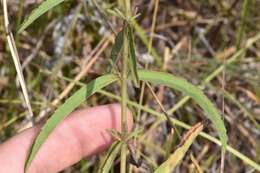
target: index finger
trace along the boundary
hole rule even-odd
[[[121,125],[120,106],[117,104],[112,104],[110,105],[100,106],[81,110],[74,112],[54,129],[54,130],[40,149],[32,163],[28,173],[54,173],[62,170],[80,160],[81,158],[95,154],[107,148],[112,142],[112,137],[105,131],[112,128],[120,131]],[[33,141],[39,131],[39,127],[35,127],[27,130],[12,138],[0,146],[0,161],[1,163],[0,172],[18,173],[23,172],[26,159]],[[128,113],[128,123],[129,131],[132,127],[132,118],[130,113]]]

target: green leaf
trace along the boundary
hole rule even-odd
[[[131,75],[134,83],[136,87],[139,87],[140,85],[140,83],[137,71],[137,63],[135,51],[133,35],[133,31],[130,25],[128,25],[127,28],[127,38],[129,46],[130,58],[130,65]]]
[[[24,30],[38,18],[45,13],[51,9],[64,1],[65,0],[47,0],[45,1],[37,8],[32,11],[28,18],[24,21],[19,30],[18,33],[20,33]]]
[[[48,120],[42,128],[39,134],[34,142],[29,156],[25,166],[26,170],[28,169],[31,163],[38,151],[42,145],[46,140],[50,134],[61,121],[66,117],[90,96],[92,95],[99,90],[113,82],[115,82],[118,78],[114,75],[105,75],[100,77],[99,77],[86,85],[82,87],[77,91],[69,98],[66,101],[63,105],[59,106],[59,107],[55,112]]]
[[[115,39],[115,42],[112,48],[111,53],[112,65],[116,64],[116,63],[118,60],[119,54],[123,46],[124,40],[124,36],[125,28],[123,28],[117,35]],[[111,71],[112,67],[111,68],[109,71]]]
[[[219,112],[211,102],[203,93],[199,88],[186,81],[187,80],[177,77],[176,77],[168,73],[152,71],[140,71],[138,72],[139,76],[140,80],[141,80],[155,84],[161,84],[180,91],[188,95],[196,101],[203,109],[207,114],[208,118],[210,119],[213,124],[214,127],[217,131],[221,141],[223,147],[226,148],[228,138],[227,135],[226,129],[224,125],[224,123],[219,113]]]
[[[172,172],[175,168],[180,162],[183,158],[191,145],[195,139],[202,130],[203,129],[203,125],[200,123],[198,123],[190,129],[187,133],[186,138],[184,135],[185,140],[182,145],[178,148],[177,149],[169,158],[156,169],[154,173],[168,173]]]
[[[112,166],[114,161],[118,154],[121,148],[122,144],[122,142],[118,141],[117,141],[113,143],[108,152],[106,158],[103,162],[101,166],[98,171],[98,173],[109,173],[110,170]]]

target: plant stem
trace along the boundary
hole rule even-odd
[[[128,98],[127,91],[127,81],[128,63],[129,51],[128,47],[129,47],[127,38],[127,34],[125,31],[124,36],[124,46],[123,51],[122,66],[123,68],[121,72],[121,99],[122,97],[121,104],[121,126],[122,140],[125,140],[125,136],[126,137],[128,132],[127,121],[127,102]],[[122,146],[121,151],[120,173],[126,173],[126,164],[127,150],[126,141],[122,141],[125,143]],[[130,0],[124,0],[123,10],[127,18],[131,15]],[[123,24],[126,25],[126,23]]]
[[[9,28],[9,24],[7,4],[7,0],[2,0],[3,9],[4,21],[4,25],[6,32],[7,41],[10,49],[11,54],[17,73],[18,78],[22,91],[27,109],[28,109],[28,113],[30,121],[31,121],[30,125],[33,126],[34,124],[34,118],[32,109],[28,92],[25,81],[22,71],[21,64],[20,64],[18,52],[16,47],[14,38],[12,33]]]
[[[122,64],[123,68],[121,72],[121,95],[122,99],[121,104],[121,128],[123,136],[125,136],[127,132],[127,120],[126,116],[127,110],[127,74],[128,68],[127,64],[128,58],[128,43],[126,39],[126,35],[124,37],[124,48],[123,53]],[[125,34],[127,33],[123,33]]]
[[[120,165],[120,173],[126,173],[126,165],[127,151],[127,147],[126,143],[123,143],[122,147],[121,148],[121,156],[120,160],[121,158]]]
[[[124,36],[124,45],[123,50],[122,67],[123,67],[121,73],[121,95],[122,99],[121,104],[121,125],[122,135],[124,136],[126,135],[128,131],[127,124],[127,116],[126,118],[127,110],[127,102],[128,98],[127,91],[127,81],[128,63],[129,51],[128,47],[129,47],[127,38],[127,34],[125,31]],[[129,0],[125,0],[124,3],[124,11],[126,16],[129,16],[130,14],[130,2]],[[123,24],[126,25],[126,23]]]

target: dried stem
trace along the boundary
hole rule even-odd
[[[22,90],[26,105],[29,113],[29,117],[31,120],[31,126],[33,126],[34,122],[32,107],[31,106],[28,93],[23,75],[18,53],[13,36],[13,35],[10,30],[9,26],[8,13],[7,4],[7,0],[2,0],[3,9],[4,15],[4,20],[5,28],[7,36],[7,39],[10,50],[17,73],[20,85],[21,85]]]

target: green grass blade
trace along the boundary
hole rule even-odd
[[[115,159],[120,151],[121,145],[122,147],[122,142],[118,141],[117,141],[115,142],[114,142],[112,146],[110,148],[110,150],[109,150],[105,160],[104,161],[99,169],[98,173],[109,173],[110,170],[112,166]]]
[[[181,146],[164,162],[156,169],[154,173],[168,173],[172,172],[175,168],[181,161],[185,155],[191,145],[195,139],[199,134],[202,130],[203,129],[203,125],[200,123],[197,124],[186,133],[190,135],[185,140]]]
[[[47,0],[45,1],[37,8],[32,11],[28,18],[24,21],[19,30],[18,33],[20,33],[24,30],[38,18],[49,10],[56,6],[64,1],[65,0]]]
[[[117,77],[114,75],[103,75],[105,76],[98,77],[98,78],[83,86],[77,91],[69,98],[65,101],[65,103],[58,108],[55,112],[48,120],[42,128],[39,134],[33,144],[30,154],[26,163],[25,169],[27,170],[38,151],[50,134],[61,121],[67,116],[76,108],[90,96],[92,95],[99,90],[113,82],[117,80]]]
[[[246,19],[250,10],[250,0],[244,0],[243,3],[242,11],[241,16],[241,20],[239,28],[237,32],[236,41],[236,48],[239,49],[240,49],[241,40],[244,32],[245,32],[246,24]]]
[[[139,87],[140,85],[140,83],[137,71],[137,63],[135,50],[133,34],[133,30],[132,30],[131,26],[127,26],[127,38],[129,46],[130,58],[130,65],[131,75],[134,83],[136,87]]]
[[[213,124],[214,127],[217,131],[221,141],[223,147],[226,148],[228,138],[227,135],[226,129],[219,113],[219,112],[211,102],[203,93],[200,89],[191,84],[184,79],[176,77],[170,74],[162,72],[150,71],[140,71],[138,72],[140,80],[146,81],[155,84],[161,84],[180,91],[188,95],[196,101],[203,109],[207,114],[208,118],[210,119]]]

